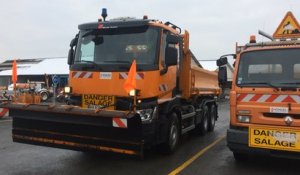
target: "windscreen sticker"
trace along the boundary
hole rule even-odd
[[[100,79],[104,79],[108,80],[112,79],[112,73],[110,72],[101,72],[100,75]]]
[[[238,84],[241,84],[242,80],[242,78],[240,76],[238,79]]]

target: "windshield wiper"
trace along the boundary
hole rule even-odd
[[[274,88],[275,90],[279,90],[279,87],[276,86],[270,82],[247,82],[245,83],[238,84],[242,86],[244,85],[252,85],[253,86],[258,84],[261,85],[268,85],[270,87]]]
[[[93,61],[83,60],[78,60],[80,61],[75,61],[75,63],[89,63],[95,65],[97,68],[98,66],[98,64]]]

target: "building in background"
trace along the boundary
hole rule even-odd
[[[35,59],[17,59],[17,65],[18,83],[25,83],[29,81],[36,81],[45,82],[46,80],[46,75],[48,76],[49,84],[50,87],[52,84],[52,75],[56,75],[60,77],[60,81],[58,85],[58,87],[64,87],[68,82],[69,66],[67,63],[67,58],[39,58]],[[11,78],[12,72],[12,66],[13,60],[6,60],[0,64],[0,85],[1,87],[5,86],[5,87],[9,86],[12,82]]]

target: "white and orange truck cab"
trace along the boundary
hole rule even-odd
[[[227,132],[227,145],[233,153],[236,160],[241,160],[247,158],[249,154],[262,154],[281,157],[300,158],[300,144],[300,40],[299,25],[291,12],[288,12],[274,34],[273,37],[262,32],[259,33],[272,40],[269,42],[263,42],[257,43],[252,35],[249,43],[243,46],[236,46],[236,56],[235,69],[230,96],[230,127]],[[290,28],[285,27],[286,24],[292,24]]]

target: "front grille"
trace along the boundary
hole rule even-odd
[[[289,114],[275,113],[263,113],[264,118],[265,117],[272,118],[283,118],[287,116],[289,116],[295,119],[300,119],[300,114]]]

